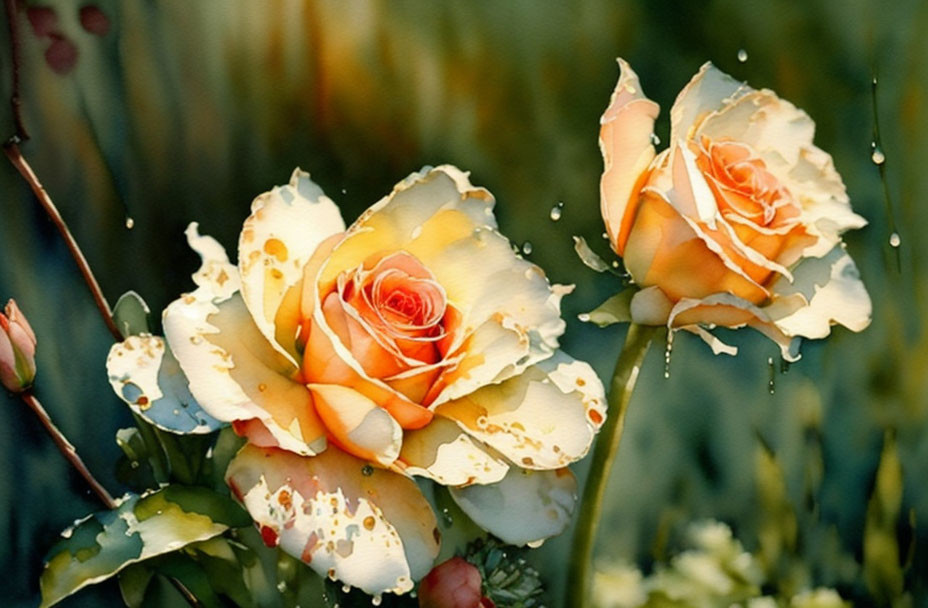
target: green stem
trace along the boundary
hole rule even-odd
[[[624,346],[618,358],[611,382],[608,399],[609,407],[607,418],[599,433],[591,459],[591,464],[580,507],[569,566],[565,603],[570,608],[582,608],[590,605],[589,600],[593,568],[593,551],[607,483],[623,432],[625,417],[644,357],[658,328],[630,324]]]

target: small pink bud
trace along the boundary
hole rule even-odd
[[[0,312],[0,383],[9,390],[15,392],[22,392],[31,386],[36,373],[35,354],[37,341],[34,332],[13,299],[7,303],[4,312]]]
[[[476,567],[460,557],[453,557],[432,569],[428,575],[422,579],[418,590],[419,608],[494,608],[495,604],[488,598],[482,595],[482,581],[480,573]]]

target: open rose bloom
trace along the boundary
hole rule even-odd
[[[491,195],[454,167],[444,166],[413,174],[346,229],[337,206],[299,169],[288,184],[257,197],[240,235],[238,265],[231,264],[219,243],[190,227],[187,239],[204,260],[194,279],[197,289],[172,303],[163,314],[167,343],[189,383],[189,391],[203,410],[215,419],[228,422],[249,441],[228,467],[227,482],[260,528],[264,540],[311,565],[315,570],[370,593],[405,592],[431,569],[441,543],[434,513],[413,478],[421,477],[449,487],[454,500],[478,524],[511,544],[527,544],[555,535],[566,527],[575,503],[575,479],[565,466],[585,455],[606,414],[602,386],[590,366],[558,351],[558,337],[566,327],[560,316],[560,298],[570,289],[550,284],[537,266],[519,257],[496,228]]]
[[[737,352],[710,333],[711,328],[752,326],[778,343],[786,360],[798,359],[799,338],[825,338],[835,322],[859,332],[869,324],[872,306],[855,265],[845,251],[840,234],[867,224],[852,211],[844,186],[829,155],[813,145],[814,123],[805,113],[768,90],[753,90],[706,63],[678,96],[670,112],[671,132],[669,147],[657,155],[652,144],[653,125],[660,108],[644,96],[634,71],[620,58],[621,75],[602,121],[600,142],[605,164],[601,185],[602,212],[612,246],[641,290],[631,300],[631,317],[636,323],[688,330],[701,336],[717,352]]]

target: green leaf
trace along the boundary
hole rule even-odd
[[[118,578],[120,590],[124,602],[128,608],[140,608],[145,597],[146,592],[154,574],[151,569],[141,564],[133,564],[120,571]]]
[[[893,434],[888,431],[885,435],[884,444],[876,477],[874,489],[868,504],[863,542],[863,566],[864,576],[868,589],[881,604],[890,605],[903,594],[904,574],[900,559],[900,550],[896,531],[901,509],[903,488],[902,468]]]
[[[92,514],[61,534],[63,538],[49,552],[40,581],[43,607],[50,606],[88,585],[104,580],[118,573],[131,564],[176,550],[188,544],[213,537],[232,527],[248,525],[251,519],[233,500],[205,488],[172,485],[142,496],[128,495],[122,499],[117,509]]]
[[[574,236],[574,249],[583,264],[597,272],[609,272],[612,268],[603,258],[593,251],[583,237]]]
[[[638,290],[631,288],[627,288],[610,297],[594,310],[581,316],[582,320],[591,322],[596,324],[600,327],[605,327],[616,323],[631,322],[632,320],[630,309],[631,299]]]
[[[133,291],[128,291],[119,298],[113,310],[113,319],[117,327],[124,338],[145,333],[151,333],[150,316],[150,309],[140,295]]]
[[[228,492],[225,480],[225,474],[229,464],[234,456],[245,443],[245,439],[238,436],[231,427],[225,427],[219,432],[210,457],[207,461],[208,473],[215,489]]]

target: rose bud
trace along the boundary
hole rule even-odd
[[[31,386],[36,373],[35,352],[37,341],[32,329],[13,299],[7,303],[4,313],[0,313],[0,383],[9,390],[15,392],[22,392]]]
[[[476,567],[460,557],[453,557],[432,569],[428,575],[421,581],[418,594],[420,608],[492,608],[496,605],[488,598],[482,595],[482,579],[480,573]]]

